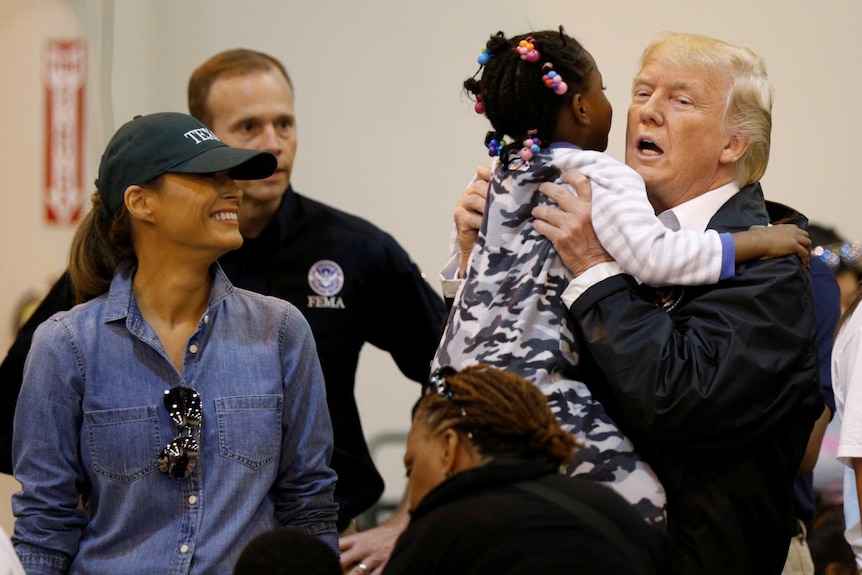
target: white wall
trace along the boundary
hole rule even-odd
[[[43,223],[44,153],[44,105],[42,75],[42,58],[46,40],[82,38],[87,35],[87,7],[83,3],[64,0],[0,0],[0,84],[2,88],[2,104],[0,108],[0,172],[5,176],[0,194],[2,209],[0,232],[0,346],[3,356],[11,340],[13,309],[21,298],[32,288],[49,285],[65,267],[66,255],[73,230],[67,227],[48,226]],[[0,474],[0,524],[10,534],[12,524],[9,494],[18,487],[11,477]],[[91,156],[87,163],[94,164]]]
[[[299,143],[294,185],[301,192],[365,217],[393,234],[431,277],[444,260],[453,206],[477,164],[487,161],[482,142],[488,124],[461,94],[461,82],[478,68],[475,59],[489,34],[503,29],[508,35],[563,25],[592,52],[602,71],[616,115],[608,152],[621,158],[629,84],[642,48],[662,31],[698,32],[749,46],[766,58],[776,91],[772,160],[763,184],[768,198],[793,205],[816,220],[832,224],[850,238],[862,238],[855,173],[857,141],[862,129],[857,100],[862,88],[858,26],[862,19],[862,3],[836,0],[727,0],[707,3],[676,0],[587,2],[574,0],[436,0],[432,2],[321,0],[163,0],[137,1],[1,0],[0,11],[0,71],[4,101],[0,111],[0,168],[6,176],[0,244],[0,344],[5,349],[8,307],[29,286],[62,269],[70,231],[46,229],[39,212],[41,124],[37,37],[55,28],[82,26],[98,46],[102,14],[114,7],[112,67],[99,70],[111,76],[114,128],[138,113],[185,109],[185,84],[191,70],[216,51],[239,46],[267,51],[284,61],[296,85]],[[386,356],[368,348],[360,366],[358,395],[367,435],[408,427],[408,410],[417,388],[403,379]],[[99,151],[106,141],[98,124],[89,133],[91,145]],[[91,157],[89,182],[93,181],[99,153]],[[387,469],[387,478],[401,477],[400,470]],[[89,94],[98,117],[97,93]]]

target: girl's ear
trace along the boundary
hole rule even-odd
[[[571,103],[574,118],[580,125],[589,125],[591,121],[589,113],[588,105],[580,92],[573,96]]]
[[[153,219],[153,212],[151,204],[152,196],[146,189],[138,185],[132,185],[127,188],[124,195],[124,203],[131,217],[135,219],[151,222]]]

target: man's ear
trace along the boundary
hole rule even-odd
[[[589,107],[582,95],[583,94],[578,93],[573,96],[571,104],[573,116],[577,122],[582,125],[589,125],[591,121],[589,114]]]
[[[750,145],[750,139],[740,134],[736,134],[731,136],[722,151],[719,159],[721,164],[732,164],[738,161],[746,152]]]
[[[149,222],[152,221],[153,213],[151,204],[152,196],[146,189],[138,185],[132,185],[127,188],[124,195],[124,203],[128,212],[132,218]]]

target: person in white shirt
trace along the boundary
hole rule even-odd
[[[25,572],[15,552],[8,535],[0,526],[0,575],[24,575]]]
[[[858,494],[862,488],[862,309],[858,306],[862,297],[862,290],[857,290],[856,296],[842,316],[833,346],[832,363],[832,380],[835,397],[836,411],[841,421],[837,458],[848,467],[843,487],[846,524],[845,537],[850,544],[856,557],[857,566],[862,570],[862,526],[859,519],[862,508]]]

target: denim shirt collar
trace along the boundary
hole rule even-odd
[[[137,331],[133,329],[138,322],[144,323],[131,286],[136,270],[136,265],[124,265],[117,269],[112,280],[104,311],[104,322],[107,323],[127,318],[127,323],[131,331]],[[210,275],[212,279],[207,309],[207,313],[212,313],[217,305],[232,293],[235,289],[217,262],[210,267]]]

